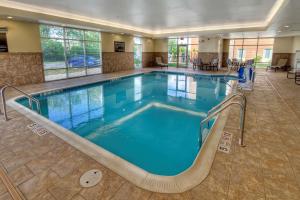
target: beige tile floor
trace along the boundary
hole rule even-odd
[[[26,199],[43,200],[61,200],[73,199],[80,200],[109,199],[117,200],[122,199],[134,200],[179,199],[229,199],[261,199],[300,200],[300,90],[300,86],[295,86],[293,80],[285,78],[285,73],[277,72],[278,73],[259,71],[257,77],[254,91],[247,94],[248,100],[248,107],[246,119],[246,136],[245,140],[247,147],[243,148],[238,146],[238,132],[237,128],[238,114],[237,109],[231,109],[229,118],[226,124],[225,130],[234,133],[234,140],[230,154],[217,152],[210,174],[201,184],[189,191],[179,194],[159,194],[140,189],[58,138],[51,134],[40,137],[32,133],[26,126],[31,120],[10,109],[9,113],[10,119],[7,123],[0,119],[0,164],[5,169],[16,188],[20,190]],[[133,71],[114,74],[100,75],[87,78],[80,78],[22,87],[26,91],[36,91],[63,86],[69,86],[80,83],[82,84],[121,74],[133,73]],[[103,171],[103,179],[97,186],[88,189],[80,188],[79,179],[83,172],[93,168],[97,168]],[[11,198],[0,181],[0,200]],[[8,96],[14,96],[15,93],[10,92]]]

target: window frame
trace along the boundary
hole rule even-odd
[[[238,51],[236,51],[236,48],[240,49],[244,49],[243,54],[243,60],[246,56],[246,52],[245,47],[251,47],[251,46],[255,48],[256,47],[255,57],[255,61],[254,65],[256,66],[261,65],[267,65],[271,64],[272,60],[273,51],[274,45],[274,38],[272,37],[266,37],[260,38],[262,37],[259,37],[255,38],[233,38],[229,39],[229,44],[228,51],[229,49],[228,58],[235,58],[239,60],[241,59],[236,57],[236,53],[238,53]],[[259,55],[259,48],[269,49],[271,50],[270,55],[271,56],[267,59],[264,59],[264,55],[263,55],[262,54],[262,61],[257,61],[256,58],[261,55],[260,53]],[[256,40],[256,44],[245,44],[245,41],[250,40],[252,40],[251,39]],[[236,41],[243,42],[240,44],[236,44]],[[261,42],[264,40],[268,40],[267,41],[266,43]],[[263,53],[264,54],[264,51],[263,52]]]
[[[40,32],[40,38],[43,54],[43,58],[45,53],[43,47],[43,41],[62,41],[63,54],[64,58],[64,65],[63,67],[56,67],[45,69],[45,59],[43,59],[43,66],[45,81],[53,81],[60,80],[77,77],[81,77],[99,74],[103,73],[102,72],[102,47],[101,32],[95,30],[87,29],[75,28],[77,27],[62,26],[50,24],[41,23],[39,28]],[[82,47],[83,53],[76,56],[83,57],[83,65],[76,67],[71,67],[69,64],[69,60],[68,56],[75,57],[70,51],[70,43],[76,42],[83,46]],[[41,32],[41,26],[47,26],[51,28],[57,28],[62,29],[62,35],[57,37],[49,36],[50,37],[44,36]],[[82,32],[82,38],[73,38],[67,35],[67,30],[78,30]],[[56,70],[63,70],[64,72],[56,75],[61,76],[62,77],[54,78],[47,78],[46,73]],[[98,48],[96,52],[98,51],[98,53],[87,53],[87,49],[88,43],[92,44],[93,43],[97,44]],[[87,56],[95,54],[97,65],[93,65],[91,66],[86,63]],[[86,39],[86,34],[89,32],[95,33],[98,35],[98,39]],[[78,68],[84,69],[84,73],[82,74],[72,76],[71,70],[75,70]],[[89,72],[89,69],[95,69],[98,68],[97,72]],[[99,59],[97,62],[97,57]]]

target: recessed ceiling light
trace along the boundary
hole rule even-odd
[[[286,28],[287,28],[290,26],[288,25],[283,26]]]
[[[8,19],[12,19],[14,17],[10,16],[7,16]]]

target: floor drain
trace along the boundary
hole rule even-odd
[[[49,131],[40,125],[36,123],[32,123],[32,124],[27,125],[27,129],[28,128],[34,133],[40,136],[41,136],[45,135],[49,133]]]
[[[94,186],[100,182],[102,178],[102,172],[100,170],[94,169],[92,170],[90,170],[86,172],[81,176],[80,181],[80,185],[85,188]]]

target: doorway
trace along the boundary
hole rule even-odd
[[[177,59],[178,57],[177,62],[177,66],[180,67],[187,67],[188,65],[188,45],[178,45],[178,49],[177,54],[178,52]]]
[[[199,42],[199,38],[197,37],[184,37],[180,38],[169,38],[168,41],[168,66],[171,67],[177,67],[186,68],[190,67],[190,69],[193,65],[193,60],[197,59],[198,57]]]

